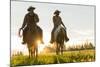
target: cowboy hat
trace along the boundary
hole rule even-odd
[[[53,13],[56,14],[61,13],[61,11],[57,10]]]
[[[34,10],[36,8],[31,6],[26,10],[31,11],[29,10]]]

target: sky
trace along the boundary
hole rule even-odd
[[[80,43],[87,41],[87,40],[93,43],[94,43],[95,27],[95,7],[93,6],[79,5],[63,4],[46,3],[32,2],[24,2],[16,1],[12,1],[11,4],[11,49],[12,51],[15,50],[27,51],[27,46],[21,44],[22,40],[22,39],[18,37],[18,32],[19,28],[21,28],[25,14],[27,13],[27,10],[29,6],[32,6],[36,8],[34,12],[38,14],[40,20],[38,24],[42,29],[43,31],[43,38],[45,43],[47,44],[50,40],[51,36],[51,32],[53,28],[53,23],[52,18],[54,14],[53,14],[55,10],[60,10],[61,12],[60,17],[61,15],[62,20],[65,25],[67,29],[67,33],[70,40],[68,40],[70,41],[66,43],[71,45],[75,44]]]

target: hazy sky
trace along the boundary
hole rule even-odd
[[[40,20],[38,24],[43,30],[44,37],[44,41],[45,39],[47,43],[48,42],[50,41],[51,33],[51,32],[53,28],[53,24],[52,20],[53,14],[55,10],[60,10],[61,12],[61,14],[60,15],[63,21],[63,22],[67,28],[68,37],[70,38],[69,44],[70,43],[74,43],[82,41],[84,41],[88,40],[93,42],[94,44],[93,40],[94,42],[94,26],[95,22],[94,17],[94,8],[95,10],[94,6],[88,6],[78,5],[62,4],[57,4],[45,3],[29,2],[28,2],[12,1],[11,4],[11,36],[12,40],[11,45],[12,43],[12,49],[15,48],[17,48],[15,47],[19,45],[17,44],[21,44],[21,40],[18,36],[18,31],[19,29],[22,25],[24,17],[27,12],[27,8],[30,6],[36,7],[35,12],[36,13],[38,14]]]

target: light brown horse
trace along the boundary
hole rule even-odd
[[[25,35],[26,39],[26,43],[28,48],[29,55],[29,58],[36,57],[37,59],[38,55],[38,41],[40,38],[39,31],[36,29],[33,30],[35,31],[31,30],[27,30],[26,33],[26,37]],[[19,30],[19,34],[20,36],[20,31],[22,30]]]

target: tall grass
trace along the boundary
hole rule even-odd
[[[35,58],[30,58],[29,60],[28,56],[20,55],[12,56],[11,59],[11,65],[12,67],[19,66],[35,65],[50,64],[66,63],[83,62],[86,62],[95,61],[95,50],[80,50],[78,51],[67,51],[63,53],[65,54],[61,55],[57,55],[54,53],[52,53],[40,54],[37,59]]]
[[[47,49],[49,50],[53,49],[52,50],[54,51],[49,52],[51,51],[47,52],[46,53],[46,54],[43,53],[39,54],[38,58],[30,58],[27,56],[23,55],[23,53],[22,52],[18,52],[17,54],[11,56],[11,61],[10,59],[11,63],[11,67],[20,66],[35,65],[50,64],[66,63],[83,62],[88,62],[95,61],[95,46],[90,42],[86,42],[86,43],[79,45],[81,44],[73,46],[69,46],[67,50],[64,50],[64,51],[63,55],[56,55],[55,51],[54,50],[55,50],[54,47],[49,47],[50,49]],[[47,50],[46,48],[46,52]]]

